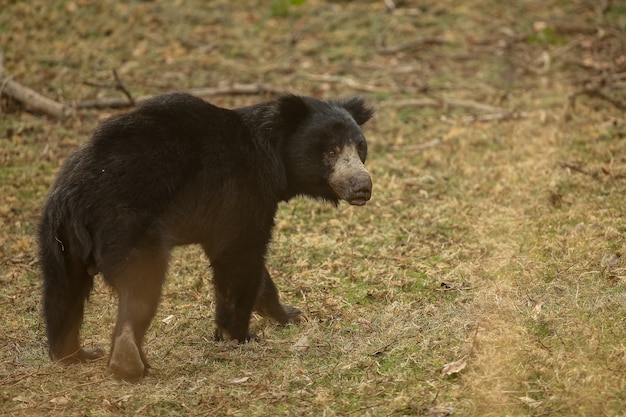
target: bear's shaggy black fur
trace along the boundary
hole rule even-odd
[[[301,317],[298,309],[280,304],[277,290],[265,267],[265,256],[271,235],[278,203],[302,195],[337,203],[342,199],[361,206],[371,197],[371,178],[363,165],[368,149],[360,127],[373,115],[361,98],[324,102],[310,97],[286,96],[276,100],[233,110],[221,109],[191,95],[176,93],[153,98],[132,112],[110,118],[100,125],[89,142],[65,161],[44,208],[39,229],[40,260],[43,272],[43,311],[51,359],[67,363],[100,357],[104,352],[80,347],[79,336],[85,302],[93,287],[93,276],[100,273],[119,295],[118,317],[112,340],[109,367],[119,377],[130,380],[142,378],[148,366],[141,347],[144,336],[157,308],[172,246],[200,243],[211,263],[216,300],[216,339],[243,342],[253,338],[248,329],[252,310],[282,323],[297,322]]]

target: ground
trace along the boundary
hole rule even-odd
[[[330,206],[302,199],[281,206],[268,265],[286,303],[301,307],[309,321],[285,329],[257,316],[251,324],[263,341],[235,347],[213,341],[211,281],[201,251],[193,248],[176,250],[159,313],[147,336],[146,349],[154,368],[142,384],[132,385],[112,379],[104,361],[67,368],[49,363],[40,313],[40,284],[34,236],[41,205],[62,160],[88,138],[98,121],[120,109],[82,109],[61,121],[26,112],[20,105],[3,96],[0,131],[0,313],[4,318],[0,341],[0,411],[8,415],[297,415],[617,416],[626,408],[626,285],[624,195],[626,191],[626,45],[626,7],[622,2],[570,1],[365,1],[277,0],[268,2],[179,0],[174,2],[20,1],[0,0],[0,36],[6,73],[16,81],[65,104],[125,96],[115,86],[114,69],[132,96],[216,86],[230,93],[204,97],[219,105],[232,107],[255,103],[281,91],[327,98],[363,95],[378,113],[364,129],[370,145],[368,164],[374,182],[373,197],[366,207]],[[99,280],[87,312],[84,333],[86,344],[108,347],[115,314],[114,295]],[[235,94],[234,84],[270,86],[266,93]]]

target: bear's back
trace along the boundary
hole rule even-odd
[[[153,218],[168,208],[179,193],[193,186],[202,178],[204,185],[201,191],[215,193],[231,177],[239,176],[242,169],[250,170],[245,167],[246,154],[250,153],[252,138],[236,112],[217,107],[191,95],[180,93],[174,93],[149,99],[132,112],[112,117],[101,123],[88,143],[68,159],[63,169],[67,174],[60,176],[56,187],[65,189],[68,203],[90,208],[94,217],[116,216],[111,210],[129,210],[142,217]],[[108,207],[108,212],[100,212],[100,207]]]

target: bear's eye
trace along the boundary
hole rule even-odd
[[[337,156],[338,152],[338,150],[337,149],[333,147],[334,148],[327,149],[325,153],[328,158],[334,158]]]

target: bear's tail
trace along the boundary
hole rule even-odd
[[[85,301],[89,298],[93,285],[93,277],[88,273],[85,261],[91,252],[92,243],[89,233],[82,225],[72,224],[64,203],[52,194],[43,210],[38,232],[39,260],[43,276],[42,301],[43,317],[45,321],[50,356],[54,359],[61,359],[79,349],[78,334],[82,321]]]

